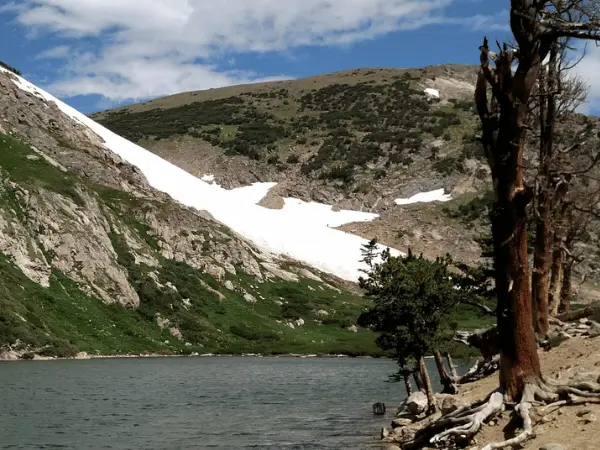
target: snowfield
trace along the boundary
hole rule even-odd
[[[427,88],[423,90],[426,94],[427,95],[432,98],[436,98],[439,99],[440,97],[440,91],[432,88]]]
[[[445,190],[442,188],[434,191],[419,193],[407,199],[397,199],[394,201],[396,205],[407,205],[417,203],[425,203],[437,201],[442,202],[446,202],[452,200],[451,196],[445,193]]]
[[[184,205],[209,212],[214,218],[251,242],[263,251],[277,255],[284,255],[346,280],[357,281],[364,264],[360,262],[362,245],[369,242],[358,236],[330,228],[353,222],[374,221],[378,214],[344,210],[334,212],[331,206],[314,202],[306,202],[292,198],[285,198],[284,208],[277,210],[269,209],[256,205],[276,183],[256,183],[250,186],[227,190],[214,183],[214,176],[208,175],[198,178],[139,146],[117,135],[71,107],[9,71],[15,84],[21,89],[43,99],[47,102],[54,102],[63,113],[92,130],[104,140],[106,148],[141,170],[152,187],[167,194]],[[398,251],[392,249],[392,253],[398,255]],[[0,67],[3,72],[8,71]]]

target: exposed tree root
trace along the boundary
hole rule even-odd
[[[453,448],[451,443],[467,445],[484,425],[503,411],[508,407],[512,407],[514,416],[522,423],[522,431],[516,436],[502,442],[488,444],[480,450],[488,450],[510,448],[523,443],[534,435],[533,422],[531,416],[531,409],[538,406],[543,406],[542,411],[552,407],[558,407],[592,401],[594,399],[600,400],[600,387],[598,374],[587,374],[588,380],[575,379],[569,382],[563,383],[558,380],[553,380],[542,378],[526,384],[521,401],[515,407],[506,403],[502,392],[498,390],[491,393],[485,401],[471,406],[462,408],[444,416],[417,432],[409,442],[402,442],[403,448],[408,449],[423,448],[432,445],[443,448]]]

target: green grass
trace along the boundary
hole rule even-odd
[[[17,184],[26,185],[28,190],[35,189],[47,189],[70,198],[78,205],[83,205],[83,200],[77,189],[78,177],[70,173],[63,172],[49,163],[25,144],[10,136],[0,133],[0,166],[8,175],[11,180]]]

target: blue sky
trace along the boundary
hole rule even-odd
[[[485,33],[489,38],[502,40],[508,37],[508,0],[154,0],[9,0],[0,10],[2,49],[0,59],[20,69],[26,78],[84,112],[92,112],[114,106],[190,90],[203,89],[259,80],[295,78],[359,67],[420,67],[425,65],[447,63],[478,63],[478,46]],[[593,53],[580,70],[590,75],[600,68],[598,55]]]

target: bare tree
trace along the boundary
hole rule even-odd
[[[414,439],[414,443],[424,437],[435,443],[458,437],[470,439],[481,427],[484,422],[502,410],[505,400],[509,404],[516,404],[515,413],[523,422],[523,431],[516,437],[500,443],[486,445],[485,450],[514,446],[528,439],[534,430],[529,412],[534,402],[555,402],[562,396],[600,397],[600,393],[586,386],[570,385],[557,386],[556,382],[543,378],[535,338],[527,245],[527,208],[534,196],[534,190],[524,182],[524,155],[530,117],[529,103],[544,62],[559,39],[567,37],[600,40],[600,10],[598,2],[585,0],[554,1],[532,0],[511,0],[510,23],[517,48],[498,45],[499,53],[490,51],[486,38],[480,48],[480,68],[476,85],[475,100],[482,127],[481,139],[491,171],[495,198],[491,215],[494,256],[495,282],[497,298],[497,326],[499,335],[500,353],[499,389],[490,394],[486,402],[474,405],[472,409],[448,415],[428,427]],[[491,101],[487,96],[491,90]]]

